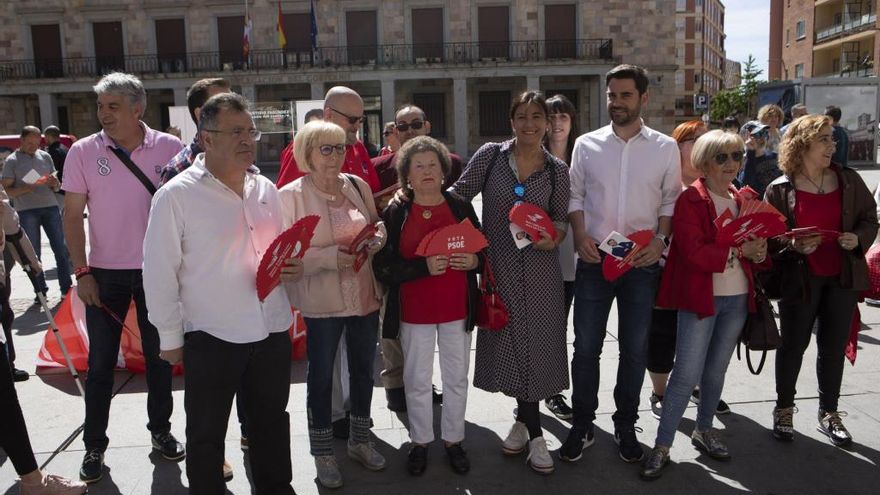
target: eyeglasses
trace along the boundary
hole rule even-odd
[[[745,155],[743,151],[735,151],[730,153],[719,153],[714,156],[715,163],[720,166],[725,164],[729,160],[727,159],[732,159],[734,162],[741,163]]]
[[[410,127],[415,130],[420,130],[424,126],[424,122],[416,120],[411,123],[397,123],[396,126],[397,129],[402,132],[406,132]]]
[[[516,205],[521,203],[524,201],[524,197],[526,189],[525,185],[521,183],[514,184],[513,191],[514,194],[517,198],[514,204]]]
[[[336,145],[322,145],[318,147],[320,153],[324,156],[328,156],[332,154],[334,149],[338,155],[344,155],[346,152],[346,146],[343,144],[338,144]]]
[[[366,118],[365,116],[351,116],[336,109],[331,107],[328,107],[333,111],[339,114],[348,119],[349,124],[353,125],[357,124],[361,124],[365,122]]]
[[[231,131],[226,131],[214,129],[203,129],[204,131],[209,132],[221,134],[231,134],[234,138],[239,140],[243,140],[247,138],[255,141],[259,141],[262,134],[260,130],[254,129],[238,129]]]

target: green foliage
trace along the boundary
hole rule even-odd
[[[730,115],[739,116],[753,116],[756,111],[755,107],[759,85],[764,82],[758,79],[763,72],[756,67],[756,60],[750,54],[743,68],[742,81],[739,87],[723,90],[715,94],[711,103],[710,116],[712,120],[719,121]]]

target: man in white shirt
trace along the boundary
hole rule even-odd
[[[578,137],[572,153],[569,218],[579,259],[577,269],[574,308],[575,337],[572,370],[574,416],[572,428],[559,453],[561,460],[575,461],[581,458],[583,449],[594,442],[593,423],[598,405],[599,361],[609,312],[613,301],[617,299],[620,358],[614,395],[617,409],[613,417],[620,457],[627,462],[637,462],[643,458],[643,451],[635,435],[639,397],[645,373],[646,343],[660,270],[658,262],[668,242],[674,205],[681,188],[680,154],[675,140],[645,126],[640,117],[641,109],[648,101],[648,77],[643,67],[622,64],[606,74],[608,111],[612,124]],[[633,268],[613,282],[607,282],[602,273],[603,254],[596,246],[614,231],[627,236],[642,229],[655,232],[655,238],[632,258]]]
[[[257,493],[292,494],[288,404],[290,369],[290,342],[287,332],[293,320],[286,293],[279,285],[262,302],[258,299],[255,282],[258,266],[265,251],[282,230],[282,216],[279,198],[272,182],[252,171],[259,134],[247,109],[247,101],[238,94],[224,93],[212,97],[203,105],[199,124],[200,140],[205,150],[189,168],[179,174],[155,194],[144,244],[144,285],[150,318],[159,331],[162,358],[173,364],[183,360],[186,369],[185,398],[187,445],[187,475],[191,494],[212,494],[225,492],[222,470],[225,435],[233,397],[240,389],[249,398],[244,407],[249,430],[251,477]],[[289,259],[282,280],[296,280],[302,275],[302,263]]]

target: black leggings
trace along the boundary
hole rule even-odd
[[[6,352],[5,344],[0,344],[0,446],[4,449],[11,460],[16,472],[20,476],[37,470],[37,465],[30,442],[22,412],[15,389],[11,369]]]
[[[540,419],[539,410],[539,402],[529,402],[517,399],[517,407],[518,407],[516,420],[525,424],[529,433],[530,440],[543,436]]]
[[[820,277],[809,275],[811,301],[806,302],[784,299],[779,303],[782,345],[776,352],[776,376],[777,408],[793,407],[798,376],[802,365],[803,355],[811,340],[814,324],[818,318],[816,336],[818,351],[816,366],[819,389],[819,403],[821,411],[830,412],[837,411],[844,366],[845,348],[849,338],[851,322],[858,295],[857,291],[840,287],[837,277]]]
[[[6,267],[5,274],[5,286],[0,287],[0,322],[5,336],[9,362],[10,366],[14,366],[16,355],[12,338],[12,326],[14,319],[14,313],[10,306],[11,286],[11,282],[10,271],[15,267],[15,262],[10,252],[9,245],[2,252],[4,266]]]
[[[646,365],[649,372],[660,374],[669,374],[673,368],[676,348],[677,326],[677,310],[655,308],[653,311],[651,325],[648,336]]]

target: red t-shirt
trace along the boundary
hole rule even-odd
[[[827,194],[816,194],[798,190],[796,194],[795,219],[797,227],[808,227],[815,226],[822,229],[841,231],[842,227],[841,205],[842,197],[841,187]],[[808,267],[813,274],[819,276],[838,276],[841,270],[842,258],[841,249],[837,242],[823,241],[813,253],[807,256]]]
[[[401,284],[400,292],[401,312],[401,321],[414,324],[435,324],[465,319],[467,315],[467,276],[465,271],[447,269],[445,274],[425,277]],[[420,242],[429,233],[442,227],[458,223],[447,203],[427,208],[414,204],[404,225],[400,240],[400,252],[402,257],[407,260],[419,258],[415,253]],[[423,213],[427,210],[431,210],[431,217],[425,220]]]
[[[380,188],[379,178],[373,167],[367,150],[363,143],[359,141],[352,145],[347,147],[345,158],[341,172],[355,175],[367,182],[373,192],[378,192]],[[279,189],[285,185],[307,174],[300,171],[292,152],[287,153],[287,147],[282,152],[279,173],[275,186]],[[293,142],[288,145],[292,150]]]

